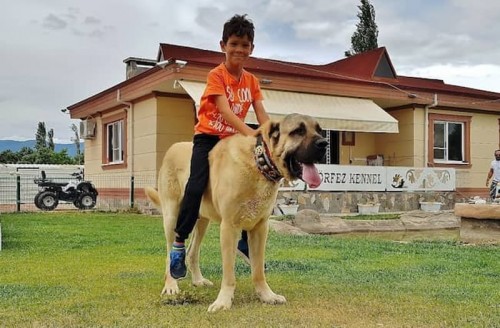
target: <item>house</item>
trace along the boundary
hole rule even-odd
[[[330,143],[324,164],[353,165],[365,165],[371,160],[387,166],[400,166],[422,168],[453,168],[455,173],[456,196],[463,198],[476,195],[487,196],[484,183],[493,152],[500,145],[500,93],[491,92],[447,84],[443,80],[401,76],[397,74],[386,48],[381,47],[373,50],[324,65],[314,65],[251,57],[245,67],[259,78],[265,99],[264,104],[271,117],[279,117],[292,112],[299,112],[315,116],[320,122]],[[95,181],[101,190],[119,193],[128,183],[126,177],[134,177],[154,184],[164,153],[173,143],[192,139],[197,109],[208,71],[223,61],[223,53],[170,44],[160,44],[156,61],[132,57],[124,60],[127,68],[127,80],[68,107],[72,119],[82,119],[82,136],[85,140],[85,175]],[[257,123],[250,111],[247,123]]]

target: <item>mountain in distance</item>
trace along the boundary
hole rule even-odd
[[[0,153],[6,150],[10,150],[14,152],[18,152],[20,150],[24,147],[35,148],[36,141],[34,140],[19,141],[11,140],[0,140]],[[57,143],[54,145],[54,149],[57,153],[64,149],[67,149],[67,152],[70,157],[76,156],[76,147],[74,143],[65,144]],[[82,153],[84,149],[84,142],[80,142],[80,149]]]

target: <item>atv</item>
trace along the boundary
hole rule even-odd
[[[95,207],[98,193],[94,185],[89,181],[83,181],[83,172],[76,172],[71,174],[75,179],[68,182],[54,182],[51,180],[47,179],[45,171],[41,171],[41,178],[34,179],[34,183],[38,184],[39,190],[34,199],[34,203],[36,207],[42,210],[49,211],[54,210],[58,205],[60,201],[71,202],[76,207],[83,210]]]

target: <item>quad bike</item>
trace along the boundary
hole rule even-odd
[[[45,171],[41,171],[41,178],[34,179],[34,183],[38,184],[39,190],[34,199],[34,203],[37,208],[48,211],[54,210],[58,205],[60,201],[70,202],[74,204],[74,206],[80,209],[90,209],[95,207],[98,193],[93,184],[89,181],[83,181],[83,172],[79,172],[71,174],[75,179],[68,182],[54,182],[46,178]]]

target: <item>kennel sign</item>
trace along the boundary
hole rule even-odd
[[[454,169],[440,168],[391,167],[374,166],[332,165],[320,164],[316,166],[323,182],[318,188],[308,190],[315,191],[393,191],[397,192],[408,191],[453,191],[456,187],[456,174]],[[303,191],[308,189],[303,181],[297,180],[292,182],[284,182],[280,188],[281,191]]]
[[[310,190],[329,191],[385,191],[387,184],[387,175],[384,167],[374,166],[354,166],[332,165],[317,165],[318,170],[322,180],[322,182],[319,188]]]

